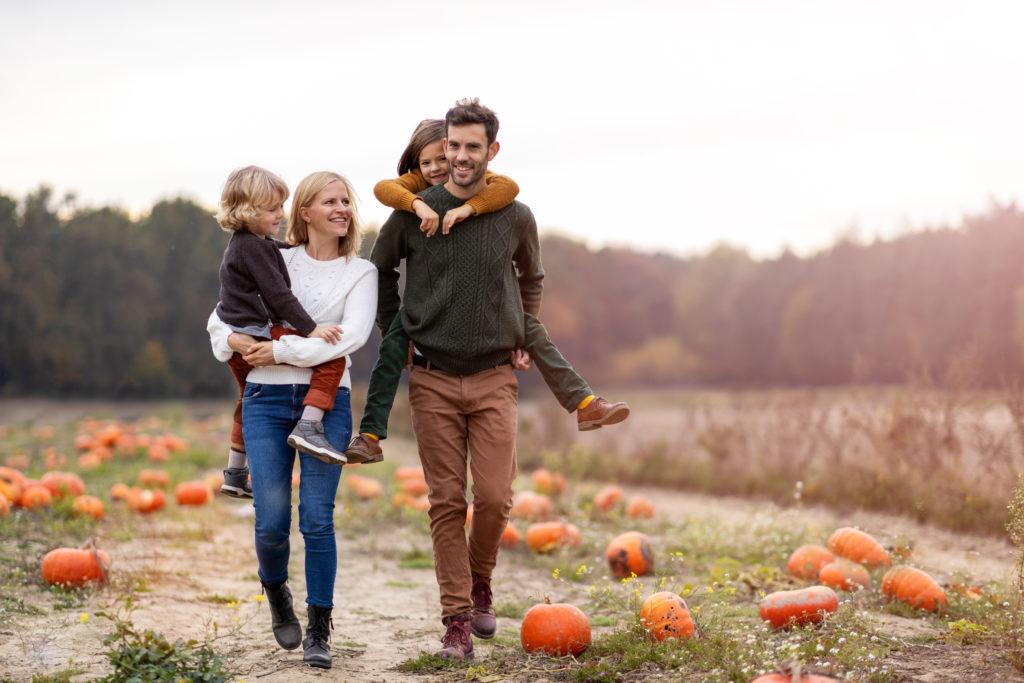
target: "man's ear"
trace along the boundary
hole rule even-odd
[[[498,141],[494,141],[488,148],[488,161],[491,161],[495,157],[499,150],[500,146]]]
[[[442,145],[443,153],[445,153],[446,155],[447,149],[447,139],[446,137],[442,139]]]

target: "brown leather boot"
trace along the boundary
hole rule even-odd
[[[491,578],[473,574],[473,580],[471,592],[473,607],[471,618],[471,631],[473,635],[483,639],[492,639],[496,631],[496,618],[492,603]]]
[[[379,444],[379,440],[366,437],[361,434],[357,434],[351,440],[344,452],[347,459],[350,464],[356,464],[360,463],[367,464],[381,462],[383,459],[382,449]]]
[[[469,614],[461,614],[445,618],[446,632],[442,639],[443,648],[434,653],[436,657],[461,661],[474,659],[470,624],[471,618]]]
[[[615,424],[623,421],[629,416],[630,410],[628,404],[624,402],[611,403],[600,397],[595,397],[587,406],[577,411],[578,425],[578,431],[588,431],[597,429],[603,426]]]

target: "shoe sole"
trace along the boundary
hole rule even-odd
[[[287,440],[287,444],[293,448],[306,453],[327,464],[341,465],[348,462],[347,458],[343,455],[320,448],[306,441],[300,437],[296,437],[290,435]]]
[[[363,451],[353,450],[346,450],[344,453],[349,464],[369,464],[378,463],[383,461],[383,454],[368,454]]]
[[[619,423],[625,420],[630,415],[630,410],[628,406],[621,406],[609,411],[606,415],[599,419],[585,421],[579,424],[578,431],[588,431],[595,430],[603,426],[611,425]]]
[[[464,655],[461,659],[453,655],[446,653],[435,653],[434,657],[435,656],[443,660],[462,661],[468,661],[474,659],[474,654],[472,650]]]
[[[477,630],[471,626],[471,631],[472,635],[476,637],[481,639],[488,640],[492,639],[495,635],[496,631],[493,631],[488,634]]]
[[[222,485],[220,490],[222,494],[237,498],[253,498],[253,495],[249,492],[234,486]]]

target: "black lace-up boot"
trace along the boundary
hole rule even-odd
[[[330,637],[330,631],[333,626],[331,618],[332,608],[313,605],[308,605],[307,610],[309,619],[306,632],[306,637],[303,643],[303,661],[310,666],[328,669],[332,667],[332,658],[329,645]]]
[[[280,646],[288,651],[296,648],[302,643],[302,632],[300,623],[294,612],[291,593],[285,581],[275,584],[268,584],[261,581],[266,596],[272,619],[272,628],[275,638]]]

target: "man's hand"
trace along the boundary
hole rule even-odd
[[[476,214],[475,209],[466,203],[461,206],[447,211],[444,217],[442,232],[444,235],[448,235],[453,225],[464,220]]]
[[[525,349],[520,348],[512,351],[511,354],[511,363],[514,370],[526,371],[532,368],[532,360],[529,354]]]
[[[254,343],[250,346],[248,352],[244,354],[243,359],[254,367],[267,366],[276,364],[273,352],[273,342],[269,341],[262,341]]]
[[[227,337],[227,343],[232,350],[244,355],[246,354],[251,346],[256,343],[256,339],[248,334],[233,332]]]
[[[330,326],[316,326],[313,331],[309,334],[309,338],[319,338],[330,344],[335,344],[341,340],[343,330],[338,325],[332,325]]]
[[[417,198],[413,203],[412,207],[417,216],[421,218],[420,231],[426,233],[427,238],[431,236],[437,231],[439,223],[439,218],[437,213],[432,209],[421,199]]]

